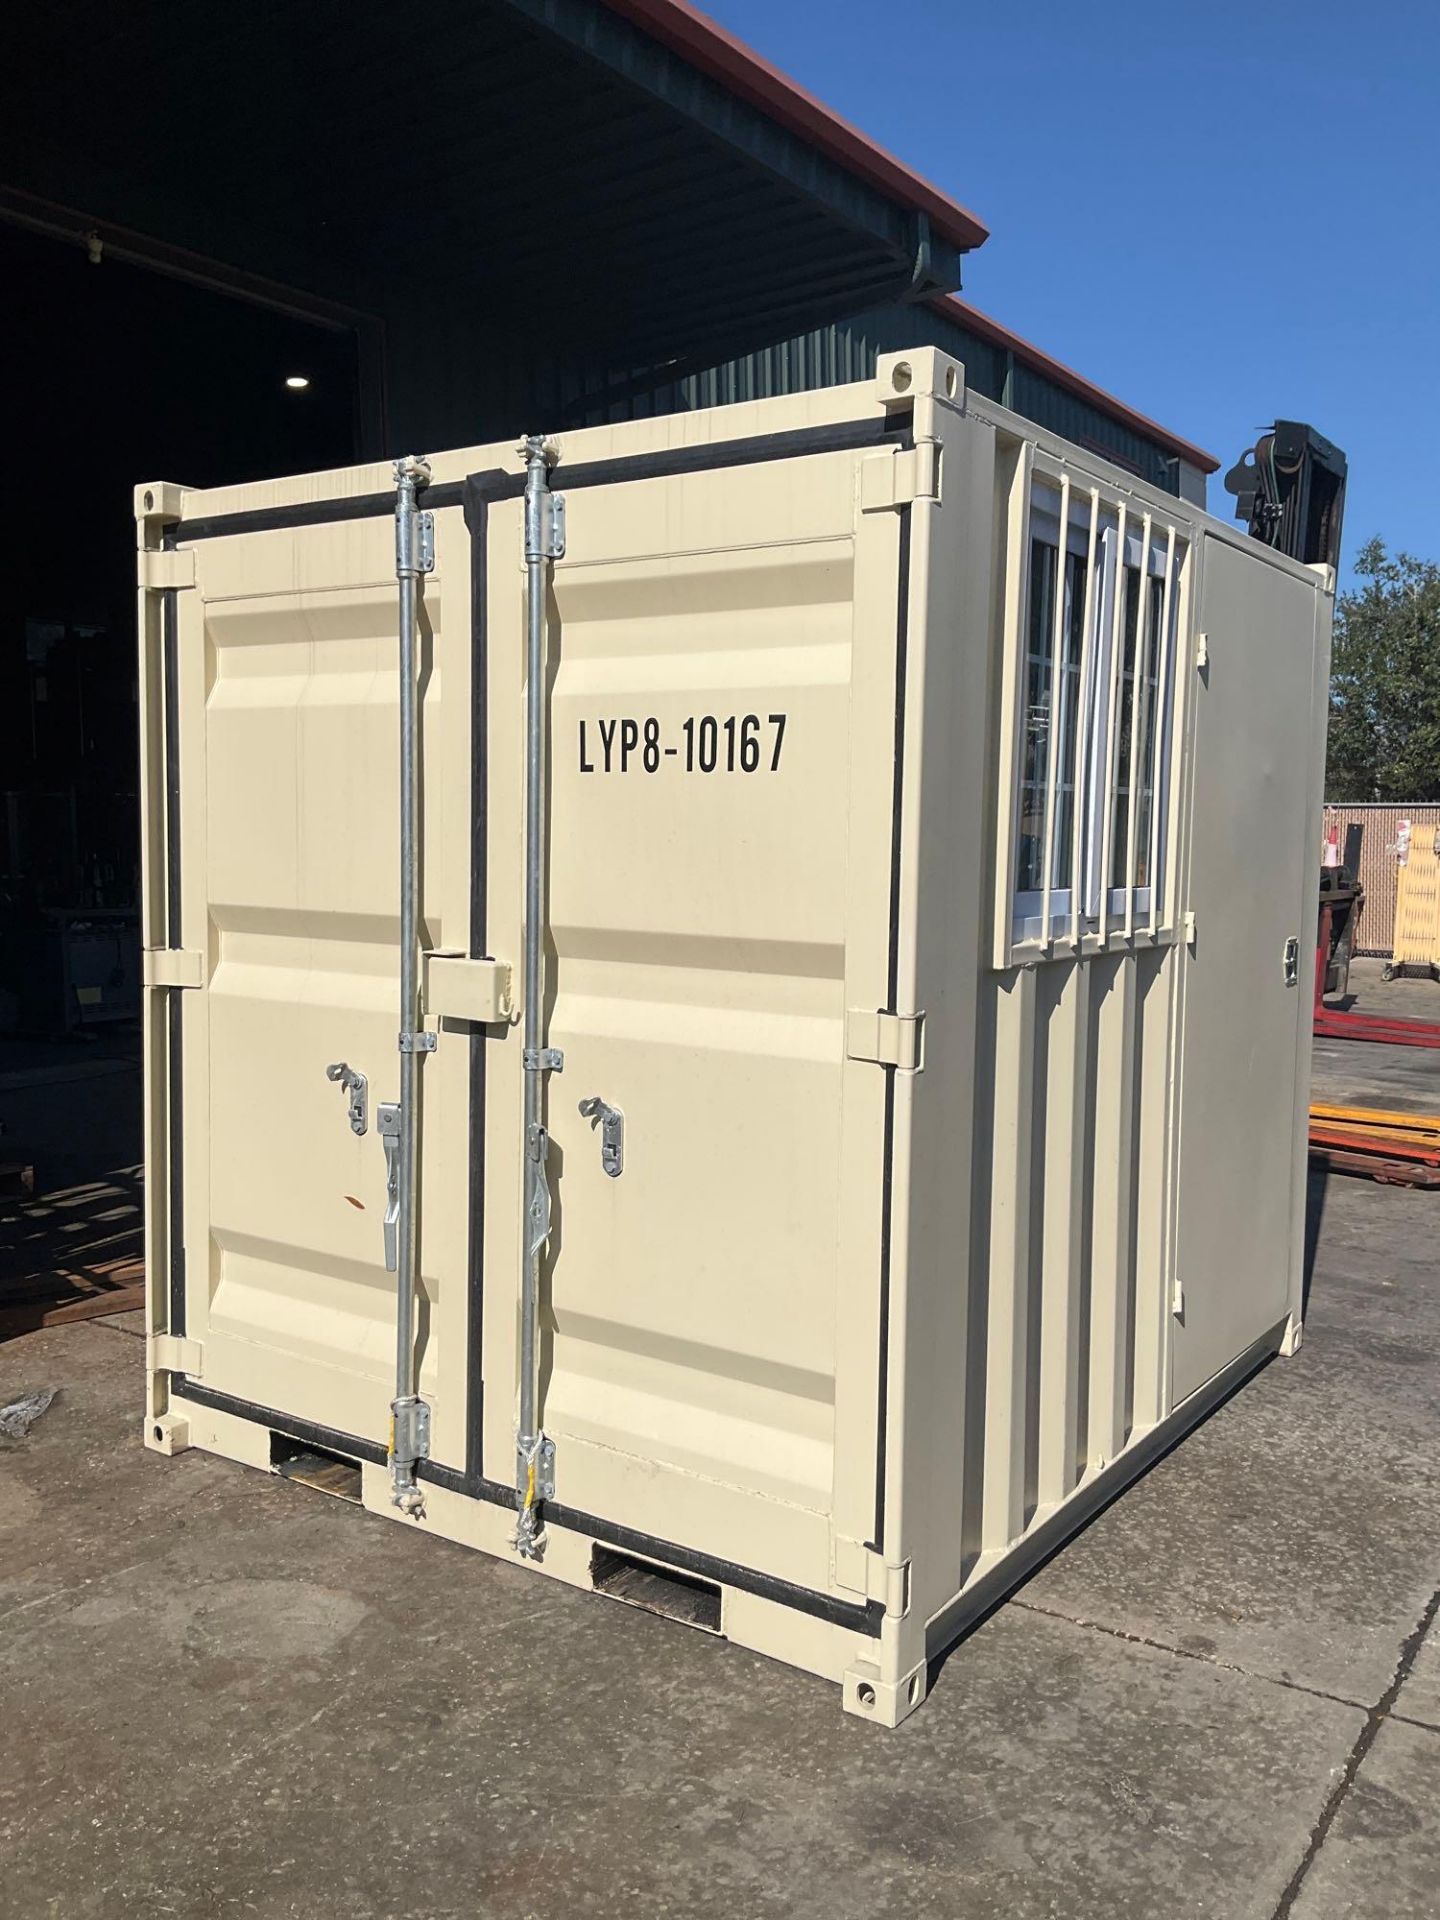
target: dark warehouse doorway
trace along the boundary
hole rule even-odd
[[[5,556],[0,607],[0,1329],[72,1297],[78,1302],[139,1262],[141,1132],[138,751],[134,486],[144,480],[215,486],[354,463],[360,443],[356,336],[106,256],[105,249],[0,225],[0,392],[8,452],[0,474]]]

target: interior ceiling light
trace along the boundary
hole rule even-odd
[[[308,389],[310,385],[309,377],[299,374],[293,374],[285,378],[285,388],[294,391],[303,391]]]

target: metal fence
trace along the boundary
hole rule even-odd
[[[1412,839],[1440,828],[1440,805],[1415,803],[1345,805],[1326,803],[1324,839],[1336,828],[1341,857],[1345,856],[1349,831],[1357,826],[1361,831],[1358,876],[1366,892],[1355,950],[1358,954],[1390,956],[1393,949],[1398,872],[1403,836],[1402,823],[1409,821]]]

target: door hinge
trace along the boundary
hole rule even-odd
[[[1197,634],[1196,645],[1195,663],[1197,671],[1204,673],[1209,667],[1210,657],[1208,633],[1202,631]]]
[[[151,1335],[150,1358],[152,1369],[170,1372],[178,1372],[194,1378],[203,1377],[203,1344],[194,1339],[168,1334]]]
[[[923,1070],[924,1015],[902,1016],[884,1010],[851,1009],[846,1013],[846,1056],[851,1059],[893,1066],[901,1071],[916,1072]]]
[[[396,573],[428,575],[435,571],[435,536],[434,515],[432,511],[416,508],[412,513],[396,516]]]
[[[524,553],[526,558],[557,560],[564,558],[566,551],[566,500],[564,494],[547,490],[539,494],[528,509],[523,528]]]
[[[1172,1280],[1170,1295],[1170,1311],[1173,1317],[1183,1319],[1184,1309],[1184,1293],[1183,1284],[1178,1275]]]
[[[142,549],[139,554],[140,585],[147,591],[193,589],[196,584],[195,553],[193,549]]]
[[[887,1614],[899,1619],[908,1611],[910,1599],[910,1561],[888,1564],[873,1545],[836,1535],[833,1539],[832,1557],[835,1583],[843,1589],[882,1603]]]
[[[433,952],[422,955],[423,976],[422,1005],[424,1015],[470,1021],[482,1024],[508,1023],[513,1014],[511,965],[491,958],[471,958],[457,954]]]
[[[921,442],[907,450],[892,449],[867,456],[861,466],[861,512],[866,513],[901,508],[923,498],[938,498],[939,449],[936,442]]]
[[[145,987],[166,987],[196,989],[204,986],[204,955],[198,950],[152,948],[143,951],[142,976]]]
[[[1197,931],[1196,916],[1193,911],[1187,911],[1182,918],[1182,927],[1184,942],[1187,948],[1194,952],[1196,945]]]
[[[545,557],[555,560],[566,556],[566,500],[563,493],[548,492],[543,503]]]

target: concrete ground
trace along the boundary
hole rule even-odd
[[[138,1445],[141,1343],[133,1318],[50,1329],[0,1347],[0,1403],[33,1385],[61,1392],[25,1441],[0,1451],[0,1914],[303,1917],[307,1920],[579,1920],[583,1916],[857,1920],[883,1914],[1077,1920],[1395,1920],[1440,1912],[1440,1506],[1440,1195],[1335,1178],[1314,1186],[1315,1265],[1303,1353],[1270,1366],[1080,1536],[946,1661],[924,1709],[893,1735],[841,1717],[836,1690],[709,1638],[402,1530],[308,1489],[192,1452],[164,1462]],[[1335,1042],[1317,1060],[1326,1098],[1408,1087],[1413,1104],[1440,1111],[1440,1054],[1396,1060]],[[1440,988],[1408,986],[1400,1009],[1440,1018]]]

